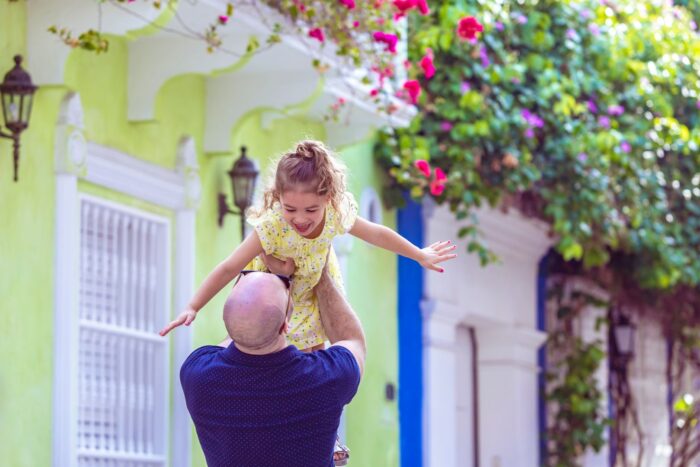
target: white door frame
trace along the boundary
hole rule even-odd
[[[53,453],[53,467],[71,467],[76,460],[77,421],[78,325],[80,209],[78,183],[79,178],[170,210],[175,212],[173,291],[173,306],[176,310],[185,307],[194,289],[195,212],[200,196],[200,186],[195,145],[192,137],[184,137],[180,143],[177,170],[169,170],[146,162],[113,149],[87,142],[83,134],[84,125],[82,105],[78,94],[71,92],[64,98],[57,122],[55,141],[55,197],[54,330]],[[179,381],[179,368],[192,349],[191,329],[186,328],[174,333],[171,381],[174,397],[168,456],[172,466],[187,467],[191,465],[191,426]]]

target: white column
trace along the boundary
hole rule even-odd
[[[480,440],[481,450],[480,465],[486,467],[535,467],[539,465],[539,432],[536,400],[538,396],[537,382],[538,368],[536,358],[537,349],[544,342],[546,334],[528,328],[504,327],[477,328],[477,335],[479,354],[479,410],[480,430],[483,435]]]
[[[470,465],[457,461],[457,453],[458,449],[456,441],[457,415],[457,396],[456,391],[457,363],[456,354],[458,321],[446,314],[434,312],[435,302],[424,302],[422,305],[424,318],[423,358],[424,372],[424,428],[424,467],[452,467]]]
[[[62,103],[56,128],[54,154],[56,176],[55,181],[55,195],[54,281],[54,346],[53,437],[53,467],[72,467],[77,461],[78,353],[78,326],[79,286],[80,212],[77,181],[79,173],[84,170],[86,157],[86,144],[82,133],[83,117],[79,96],[69,92]]]
[[[174,270],[174,313],[178,313],[186,307],[194,292],[196,212],[201,195],[201,187],[199,177],[195,143],[191,137],[184,137],[180,143],[178,157],[178,171],[182,176],[185,189],[185,199],[182,207],[176,211]],[[189,467],[191,463],[191,419],[187,410],[183,392],[179,379],[179,371],[192,349],[192,327],[181,327],[173,335],[173,391],[174,395],[171,458],[171,465],[175,467]]]
[[[637,326],[635,348],[635,357],[630,363],[628,378],[629,378],[630,388],[639,417],[642,433],[643,455],[643,467],[657,467],[668,466],[670,458],[669,433],[669,422],[667,404],[667,393],[668,389],[666,380],[665,367],[667,349],[665,340],[658,324],[648,319],[637,321]],[[635,434],[631,429],[628,444],[628,459],[635,460],[639,449]]]

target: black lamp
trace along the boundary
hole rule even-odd
[[[37,88],[32,83],[30,75],[21,67],[22,57],[18,55],[14,56],[15,67],[5,75],[4,80],[0,85],[0,97],[5,125],[11,133],[9,134],[0,131],[0,137],[8,138],[13,140],[14,174],[14,181],[18,181],[19,151],[19,141],[20,133],[27,128],[31,112],[33,100],[33,96]]]
[[[234,205],[239,209],[235,211],[229,207],[224,193],[218,193],[218,225],[222,228],[224,217],[228,214],[241,215],[241,238],[243,239],[245,235],[245,210],[252,205],[252,203],[257,177],[259,173],[253,161],[246,156],[246,147],[242,145],[240,157],[234,163],[230,171],[227,172],[231,180]]]
[[[613,332],[617,353],[618,356],[628,363],[634,357],[635,341],[635,335],[636,327],[625,314],[620,313],[613,325]]]

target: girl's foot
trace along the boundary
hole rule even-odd
[[[338,437],[336,440],[334,452],[334,460],[335,466],[343,466],[347,465],[350,454],[350,450],[345,445],[341,444],[340,440]]]

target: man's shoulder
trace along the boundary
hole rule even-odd
[[[224,349],[223,347],[212,345],[207,345],[198,348],[191,352],[191,353],[183,363],[180,372],[181,379],[185,379],[193,373],[200,371],[206,367],[208,363],[219,356],[219,355]]]
[[[335,345],[323,350],[308,354],[308,359],[315,362],[318,367],[323,378],[333,383],[335,390],[343,404],[347,404],[354,395],[359,385],[360,379],[360,369],[356,359],[350,350],[342,346]]]

